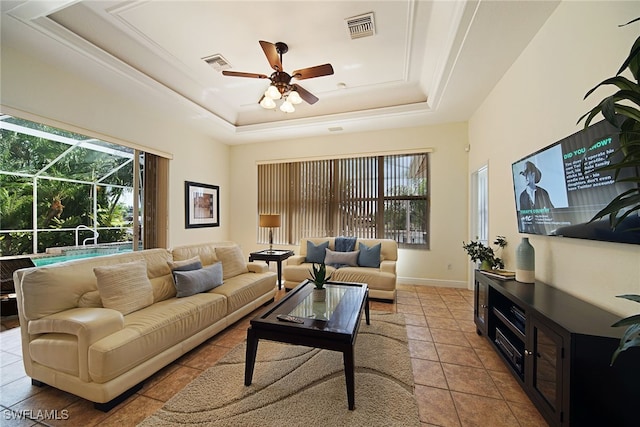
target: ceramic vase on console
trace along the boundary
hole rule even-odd
[[[516,250],[516,266],[515,277],[516,281],[524,283],[535,283],[535,249],[529,242],[529,237],[524,237]]]
[[[483,260],[480,265],[480,270],[486,271],[490,271],[492,270],[492,266],[490,261],[486,260]]]

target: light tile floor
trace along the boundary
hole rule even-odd
[[[485,338],[478,336],[473,321],[473,294],[470,290],[430,286],[399,285],[396,304],[372,301],[371,308],[377,310],[405,313],[415,381],[415,390],[422,426],[493,426],[546,426],[547,424],[506,368]],[[253,313],[218,335],[207,341],[148,379],[141,390],[108,413],[97,411],[89,401],[47,386],[40,388],[32,385],[23,368],[18,324],[15,318],[3,318],[0,344],[0,426],[116,426],[121,427],[134,426],[163,405],[163,403],[246,338],[246,330]],[[60,419],[42,421],[44,413],[38,411],[47,411],[48,418],[56,417]],[[33,418],[14,419],[19,413]],[[276,298],[281,298],[285,291],[280,291]]]

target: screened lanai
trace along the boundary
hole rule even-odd
[[[1,115],[0,123],[0,255],[4,256],[52,252],[54,248],[121,243],[130,250],[137,246],[142,195],[140,191],[144,166],[144,154],[131,148],[6,115]]]

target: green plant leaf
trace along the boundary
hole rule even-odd
[[[637,337],[633,339],[626,342],[618,347],[613,354],[612,357],[610,365],[612,366],[619,355],[621,353],[633,347],[639,347],[640,345],[640,337]]]
[[[629,300],[640,303],[640,295],[634,294],[625,294],[623,295],[619,295],[616,297]]]
[[[618,75],[624,71],[628,67],[637,81],[639,77],[638,72],[637,62],[640,55],[640,37],[638,37],[632,47],[628,56],[621,66],[616,74]],[[638,20],[638,18],[626,24],[627,25]],[[636,63],[634,67],[630,66],[635,62]]]
[[[618,321],[611,325],[613,327],[618,327],[631,325],[638,324],[639,329],[640,327],[640,314],[636,314],[638,315],[633,315],[622,319]]]
[[[594,216],[589,222],[592,222],[608,215],[610,216],[610,224],[613,230],[622,223],[621,222],[634,212],[640,210],[640,188],[635,188],[630,190],[629,190],[613,199],[608,205],[596,214]],[[620,216],[618,216],[619,212],[634,204],[634,206],[627,210]],[[637,193],[631,197],[625,197],[625,195],[633,193]]]
[[[607,85],[616,85],[619,89],[624,90],[639,91],[638,84],[637,84],[622,76],[618,76],[606,79],[591,89],[584,95],[584,100],[596,90],[601,87]]]

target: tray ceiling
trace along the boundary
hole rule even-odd
[[[558,2],[522,1],[432,1],[410,0],[372,1],[298,1],[2,1],[2,45],[28,51],[149,107],[200,128],[229,144],[323,134],[333,131],[360,131],[467,120],[554,10]],[[294,113],[263,109],[257,104],[270,81],[225,76],[202,59],[221,54],[232,70],[270,75],[272,71],[257,41],[286,42],[290,50],[282,57],[285,72],[331,62],[335,74],[296,82],[319,98],[315,105],[298,104]],[[376,31],[371,36],[351,39],[346,19],[372,12]]]

